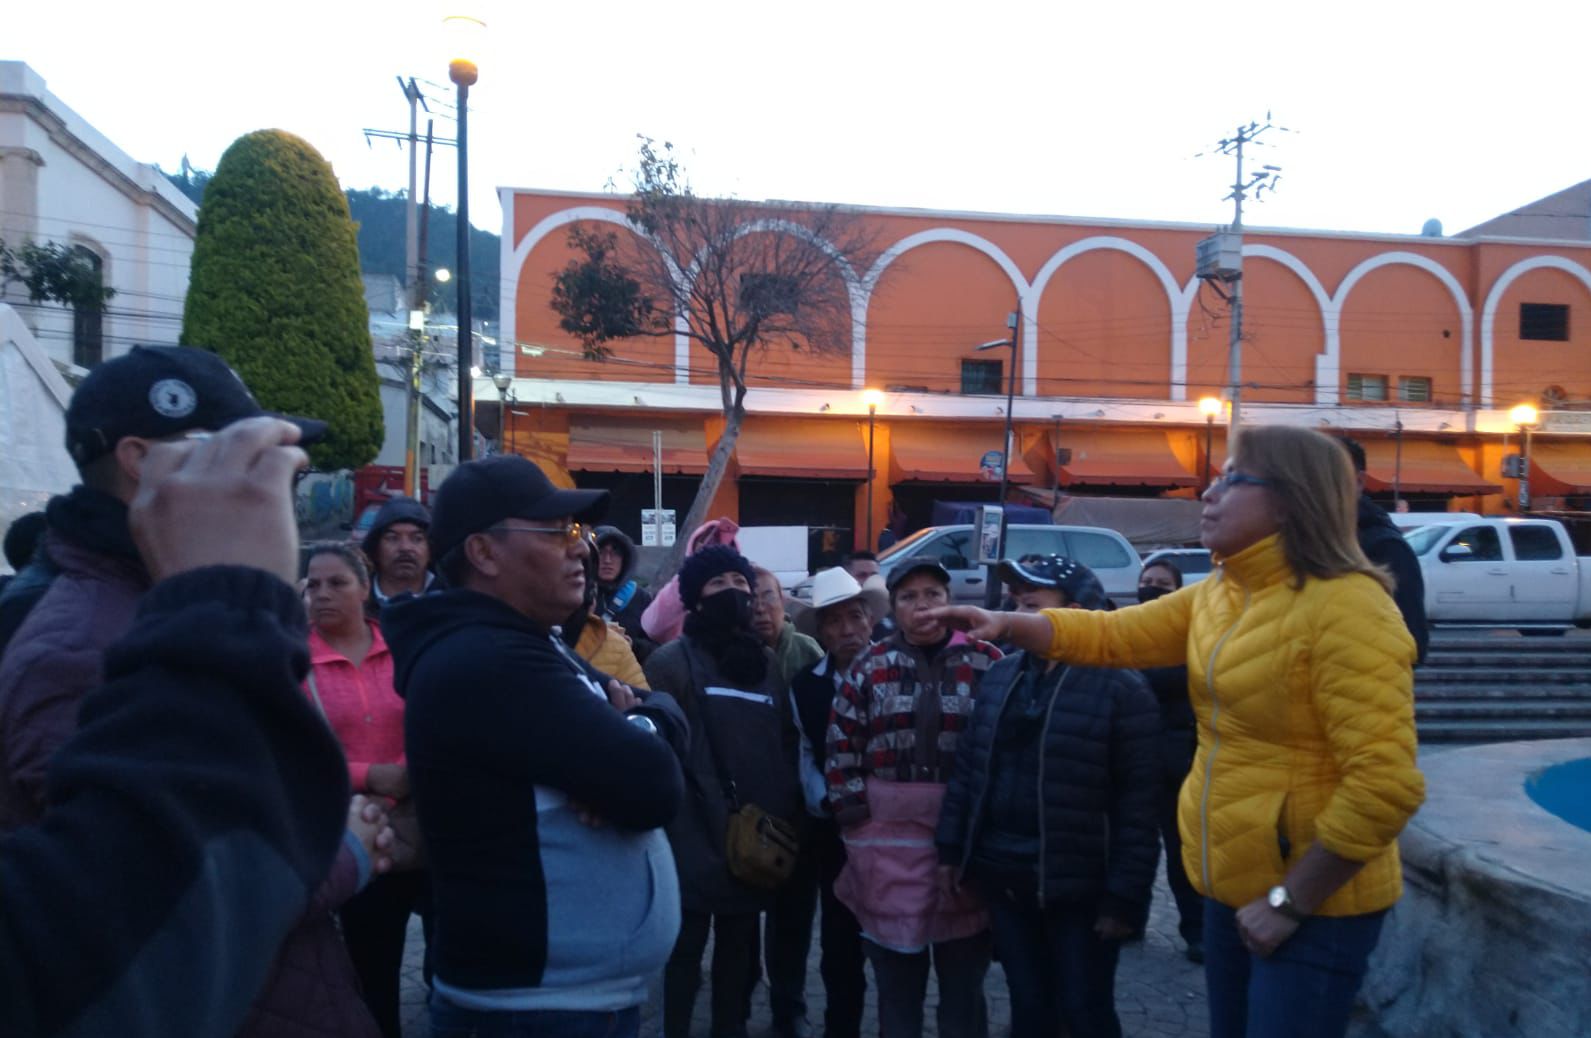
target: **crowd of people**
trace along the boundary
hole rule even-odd
[[[1194,586],[1167,562],[1143,570],[1136,604],[1117,607],[1086,565],[1055,555],[1002,562],[1007,610],[954,605],[946,569],[916,557],[887,568],[866,551],[815,575],[805,604],[739,549],[736,524],[720,518],[693,532],[677,575],[650,593],[637,575],[637,546],[605,519],[605,492],[559,488],[530,460],[503,455],[459,465],[430,502],[388,501],[361,543],[296,544],[290,490],[320,423],[264,416],[236,374],[204,350],[138,348],[90,373],[68,407],[68,445],[83,480],[18,535],[17,576],[1,595],[0,747],[0,996],[17,1034],[400,1035],[399,982],[412,917],[421,919],[433,1036],[636,1036],[647,994],[661,984],[663,1038],[690,1038],[708,949],[708,1038],[748,1035],[754,989],[765,981],[776,1038],[860,1038],[870,965],[882,1038],[921,1036],[931,971],[942,1038],[987,1038],[987,974],[997,957],[1009,990],[1013,1038],[1120,1036],[1114,981],[1122,944],[1143,934],[1162,850],[1187,957],[1204,964],[1213,1036],[1341,1035],[1401,875],[1395,839],[1424,796],[1415,756],[1410,674],[1423,645],[1423,621],[1407,616],[1408,580],[1341,443],[1308,430],[1246,429],[1204,499],[1203,537],[1218,567]],[[820,1021],[810,1019],[805,975],[815,930],[825,999]]]

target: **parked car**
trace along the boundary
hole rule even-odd
[[[1172,565],[1183,575],[1184,585],[1197,583],[1209,576],[1212,570],[1211,552],[1204,548],[1172,548],[1152,551],[1143,558],[1143,567],[1147,569],[1152,563],[1166,562]]]
[[[1062,554],[1090,567],[1099,577],[1108,594],[1121,605],[1135,602],[1141,565],[1129,542],[1119,532],[1095,527],[1030,524],[1010,524],[1004,556],[1013,560],[1029,554]],[[954,603],[981,604],[986,596],[986,569],[973,562],[977,555],[976,530],[971,524],[926,527],[901,541],[879,557],[881,570],[886,576],[906,559],[932,558],[942,563],[952,576],[951,596]]]
[[[1435,524],[1437,525],[1469,520],[1480,520],[1482,516],[1475,513],[1443,512],[1411,512],[1405,513],[1391,512],[1390,517],[1396,527],[1405,534],[1421,527]]]
[[[1422,526],[1405,535],[1420,563],[1425,583],[1427,616],[1433,623],[1517,627],[1524,631],[1541,630],[1563,631],[1572,625],[1591,626],[1591,557],[1578,557],[1563,524],[1551,519],[1483,518]]]

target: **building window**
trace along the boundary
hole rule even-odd
[[[1386,375],[1350,373],[1348,376],[1347,399],[1351,401],[1387,401],[1388,380]]]
[[[1522,340],[1551,341],[1569,341],[1569,306],[1564,304],[1521,303],[1520,308],[1520,330],[1519,335]]]
[[[1432,398],[1432,383],[1430,377],[1404,376],[1399,378],[1398,385],[1398,397],[1400,401],[1407,402],[1428,403]]]
[[[73,309],[73,363],[83,368],[94,368],[104,359],[103,310],[101,305],[77,305]],[[81,260],[91,271],[94,286],[103,285],[103,260],[97,253],[83,246],[73,246],[74,258]]]
[[[999,395],[1002,391],[1003,362],[999,360],[961,360],[961,393],[969,395]]]

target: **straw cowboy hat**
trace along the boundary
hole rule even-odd
[[[877,576],[870,577],[866,586],[858,584],[854,578],[842,568],[834,567],[820,572],[813,577],[811,604],[792,619],[798,631],[811,637],[816,637],[819,611],[825,607],[860,598],[874,622],[888,613],[888,595]]]

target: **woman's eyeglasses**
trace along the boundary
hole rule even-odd
[[[1253,476],[1237,472],[1229,472],[1223,474],[1212,482],[1209,489],[1221,494],[1234,487],[1245,486],[1269,487],[1274,486],[1274,480]]]

